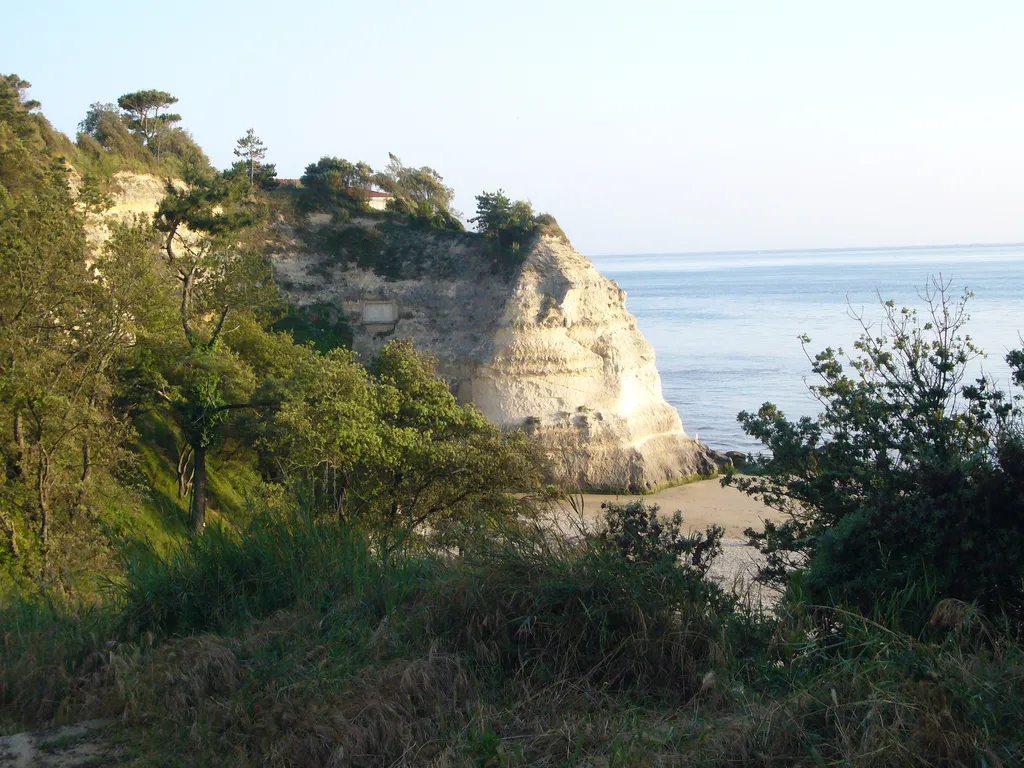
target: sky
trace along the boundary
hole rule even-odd
[[[163,3],[35,0],[4,8],[0,72],[18,74],[34,84],[30,93],[57,128],[72,135],[90,104],[144,88],[167,90],[180,99],[174,110],[219,168],[231,165],[235,140],[251,126],[265,142],[281,177],[300,177],[304,166],[327,154],[384,167],[391,151],[409,165],[434,167],[455,190],[458,210],[471,217],[477,193],[499,189],[555,216],[577,248],[588,255],[1023,241],[1024,220],[1024,2],[929,0],[761,1],[441,0],[178,1]]]

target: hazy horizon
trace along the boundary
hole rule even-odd
[[[645,257],[670,256],[748,254],[775,254],[850,251],[882,251],[905,250],[949,249],[979,247],[997,247],[1024,246],[1024,241],[1009,241],[1004,242],[942,243],[931,243],[908,245],[865,244],[833,247],[772,248],[768,249],[754,248],[715,250],[647,252],[620,252],[594,253],[593,256],[603,258],[619,256],[641,256]]]
[[[165,89],[180,99],[175,109],[218,168],[231,164],[233,143],[250,125],[264,139],[281,176],[294,177],[324,154],[384,166],[391,151],[408,164],[433,166],[455,190],[458,210],[472,216],[476,193],[500,188],[554,214],[579,250],[595,255],[721,252],[1019,242],[1024,239],[1024,107],[1018,73],[1024,71],[1024,51],[1018,43],[1024,5],[1007,1],[974,3],[864,2],[845,7],[812,2],[678,3],[520,2],[513,8],[450,0],[372,4],[319,1],[285,7],[265,1],[215,4],[185,0],[170,6],[144,6],[120,2],[22,4],[4,12],[12,34],[0,56],[0,72],[15,72],[33,83],[31,93],[57,128],[72,135],[89,106],[141,88]]]

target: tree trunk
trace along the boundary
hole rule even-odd
[[[40,457],[37,469],[37,480],[36,484],[37,500],[40,516],[40,533],[44,566],[48,563],[51,517],[48,493],[48,482],[49,458],[44,451],[39,448]]]
[[[88,482],[91,476],[92,463],[90,445],[88,439],[84,439],[82,446],[82,469],[81,482],[83,485]]]
[[[191,530],[195,534],[201,534],[205,527],[206,503],[206,447],[197,445],[193,447],[193,475],[192,498],[190,521]]]
[[[18,457],[15,469],[16,473],[19,477],[23,477],[23,469],[27,451],[27,447],[24,434],[23,421],[20,413],[16,413],[14,420],[14,430],[18,453]]]
[[[193,476],[189,469],[193,469],[191,462],[193,450],[191,445],[186,444],[180,449],[177,470],[177,474],[179,498],[185,499],[192,486]]]

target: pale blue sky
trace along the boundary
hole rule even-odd
[[[458,208],[471,215],[477,192],[501,188],[554,214],[575,244],[588,254],[1017,241],[1024,235],[1024,2],[809,1],[603,2],[592,0],[288,2],[140,2],[35,0],[4,9],[0,72],[15,72],[34,83],[32,93],[58,128],[71,133],[89,105],[140,88],[164,88],[179,97],[183,122],[220,167],[230,164],[234,140],[250,126],[265,140],[282,176],[299,176],[304,166],[327,153],[383,166],[391,150],[409,164],[434,166],[456,190]]]

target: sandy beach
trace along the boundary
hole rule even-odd
[[[760,528],[765,519],[781,520],[780,515],[757,500],[731,487],[722,487],[718,478],[667,489],[657,493],[644,496],[583,494],[583,516],[589,522],[595,522],[601,517],[601,503],[608,501],[626,502],[641,498],[649,505],[658,505],[662,514],[671,514],[677,510],[682,511],[684,524],[687,529],[702,529],[716,523],[724,529],[723,550],[711,568],[711,575],[727,588],[735,586],[747,599],[773,601],[773,596],[759,588],[751,586],[751,579],[760,561],[758,553],[746,543],[743,532],[748,527]],[[567,502],[563,502],[568,513],[572,508]]]
[[[746,527],[759,527],[764,519],[781,519],[777,512],[767,507],[759,501],[742,493],[733,487],[722,487],[718,478],[666,489],[657,493],[643,496],[635,495],[616,495],[584,494],[584,515],[589,521],[598,518],[601,513],[601,503],[608,501],[626,502],[636,499],[642,499],[649,505],[658,505],[663,513],[671,514],[677,510],[682,511],[685,527],[700,529],[716,523],[724,529],[726,538],[741,539]]]

